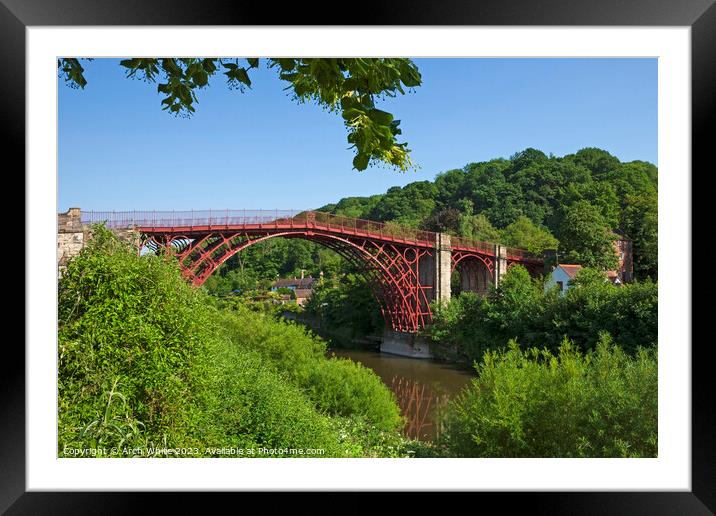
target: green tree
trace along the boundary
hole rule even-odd
[[[453,234],[459,233],[459,226],[462,215],[461,215],[460,211],[454,208],[448,208],[438,212],[424,220],[421,226],[423,230]]]
[[[534,254],[541,254],[544,250],[551,249],[556,249],[558,242],[556,238],[546,229],[538,226],[533,223],[531,219],[525,216],[521,216],[515,221],[502,230],[501,235],[501,242],[508,246],[525,249]]]
[[[391,221],[411,227],[419,227],[423,221],[433,213],[436,207],[436,189],[434,184],[429,181],[420,181],[410,183],[404,187],[391,187],[378,202],[369,215],[370,220],[385,221]]]
[[[635,277],[642,279],[649,277],[656,280],[658,276],[658,201],[656,192],[644,195],[628,195],[625,200],[624,221],[624,228],[627,235],[633,242],[634,269]]]
[[[567,263],[575,263],[604,270],[611,270],[616,268],[618,260],[613,244],[615,236],[604,221],[599,209],[586,201],[578,201],[566,209],[561,223],[559,235],[561,261]]]
[[[383,97],[393,97],[421,84],[422,79],[417,67],[409,58],[253,58],[239,59],[217,58],[131,58],[120,61],[120,65],[126,69],[127,77],[138,78],[149,83],[158,83],[157,90],[162,95],[161,108],[177,115],[189,116],[195,112],[198,101],[198,92],[205,88],[218,76],[224,76],[230,88],[242,91],[251,87],[250,73],[264,62],[268,68],[276,70],[279,78],[287,83],[294,99],[299,102],[314,102],[319,106],[340,114],[348,131],[347,141],[357,150],[352,165],[358,170],[365,170],[370,163],[381,162],[405,171],[413,167],[407,143],[400,143],[397,138],[401,134],[400,123],[392,114],[376,107],[376,100]],[[57,63],[59,76],[72,87],[86,88],[87,82],[84,76],[84,68],[78,58],[60,58]]]
[[[458,232],[459,236],[486,242],[496,243],[501,241],[500,232],[492,225],[487,217],[483,213],[476,215],[461,215],[458,222]]]

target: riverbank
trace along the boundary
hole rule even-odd
[[[319,317],[288,311],[284,311],[282,317],[286,320],[291,320],[307,327],[314,333],[322,338],[328,343],[330,348],[350,350],[375,351],[379,351],[382,337],[379,335],[368,335],[356,336],[347,331],[341,331],[328,328],[324,325]]]

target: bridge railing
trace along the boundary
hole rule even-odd
[[[541,262],[543,261],[543,257],[535,254],[523,249],[507,247],[507,258],[512,260],[521,261],[528,261]]]
[[[393,223],[389,223],[379,222],[331,214],[323,212],[314,211],[312,212],[307,212],[309,217],[315,217],[315,221],[317,225],[335,229],[339,229],[345,232],[364,235],[371,235],[383,238],[388,238],[408,243],[418,243],[426,245],[434,245],[436,240],[436,233],[403,226]]]
[[[477,249],[484,252],[486,254],[494,255],[495,249],[496,244],[474,240],[472,239],[454,236],[451,236],[451,246],[455,248],[473,249]]]
[[[339,230],[345,233],[372,237],[407,243],[433,246],[436,242],[436,233],[403,226],[389,222],[385,223],[308,210],[228,210],[146,211],[81,211],[81,220],[83,224],[103,223],[110,228],[127,228],[131,227],[160,228],[233,227],[242,226],[268,228],[312,227]],[[495,244],[459,237],[451,236],[452,247],[477,250],[485,254],[494,256]],[[508,258],[519,260],[539,260],[540,258],[522,249],[508,248]]]
[[[495,246],[498,244],[485,242],[466,238],[451,236],[451,245],[453,248],[464,249],[476,249],[494,257],[495,253]],[[510,247],[506,247],[507,258],[511,260],[522,261],[542,261],[542,257],[523,249]]]
[[[315,211],[279,210],[194,210],[186,211],[86,211],[81,213],[82,224],[104,223],[109,228],[148,227],[156,228],[163,227],[195,227],[254,226],[284,228],[298,226],[322,227],[356,234],[371,235],[406,242],[433,245],[435,241],[435,233],[402,226],[395,224],[372,221]]]
[[[230,210],[197,210],[175,211],[85,211],[81,212],[81,220],[83,224],[104,223],[107,227],[116,228],[126,228],[134,226],[143,227],[178,227],[256,225],[278,223],[282,220],[289,220],[305,212],[294,210]]]

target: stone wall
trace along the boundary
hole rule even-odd
[[[79,208],[70,208],[67,212],[58,214],[57,239],[57,257],[58,269],[60,276],[67,265],[69,259],[79,254],[84,245],[86,240],[85,229],[82,225],[81,220],[81,212]]]
[[[59,277],[66,267],[69,260],[78,255],[86,243],[91,239],[92,233],[89,226],[83,226],[81,219],[81,212],[80,208],[70,208],[67,212],[58,214],[57,237],[57,260]],[[111,229],[120,239],[128,241],[137,246],[140,244],[140,234],[133,228]]]

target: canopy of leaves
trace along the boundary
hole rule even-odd
[[[161,108],[177,115],[189,116],[195,112],[199,91],[207,87],[216,76],[223,76],[230,88],[243,91],[251,86],[251,70],[259,67],[263,63],[278,74],[279,78],[287,83],[287,88],[297,102],[313,102],[322,107],[341,114],[348,132],[347,141],[356,152],[352,165],[358,170],[365,170],[370,163],[383,163],[403,171],[413,168],[407,143],[397,141],[401,134],[400,123],[392,114],[377,107],[376,100],[403,94],[421,85],[421,76],[416,65],[408,58],[252,58],[240,59],[215,58],[127,58],[119,63],[126,69],[127,77],[138,78],[149,83],[157,83],[157,91],[162,95]],[[77,58],[60,58],[58,62],[58,74],[72,87],[84,88],[87,84],[82,66]]]
[[[616,236],[610,229],[598,209],[587,201],[578,201],[566,209],[559,231],[561,258],[562,263],[576,263],[605,270],[616,269],[618,258],[613,246]]]
[[[644,161],[622,162],[602,149],[587,148],[563,157],[547,156],[536,149],[526,149],[506,159],[493,159],[440,173],[433,182],[421,181],[389,189],[386,193],[367,197],[349,197],[320,209],[334,213],[381,221],[394,221],[435,231],[528,249],[534,252],[559,247],[561,262],[569,261],[589,266],[613,268],[612,232],[619,232],[633,240],[635,274],[637,278],[657,277],[657,167]]]
[[[555,249],[558,244],[557,239],[548,232],[545,228],[537,226],[531,219],[523,215],[506,227],[501,233],[501,242],[508,246],[525,249],[532,253],[539,255],[544,251],[548,249]]]

